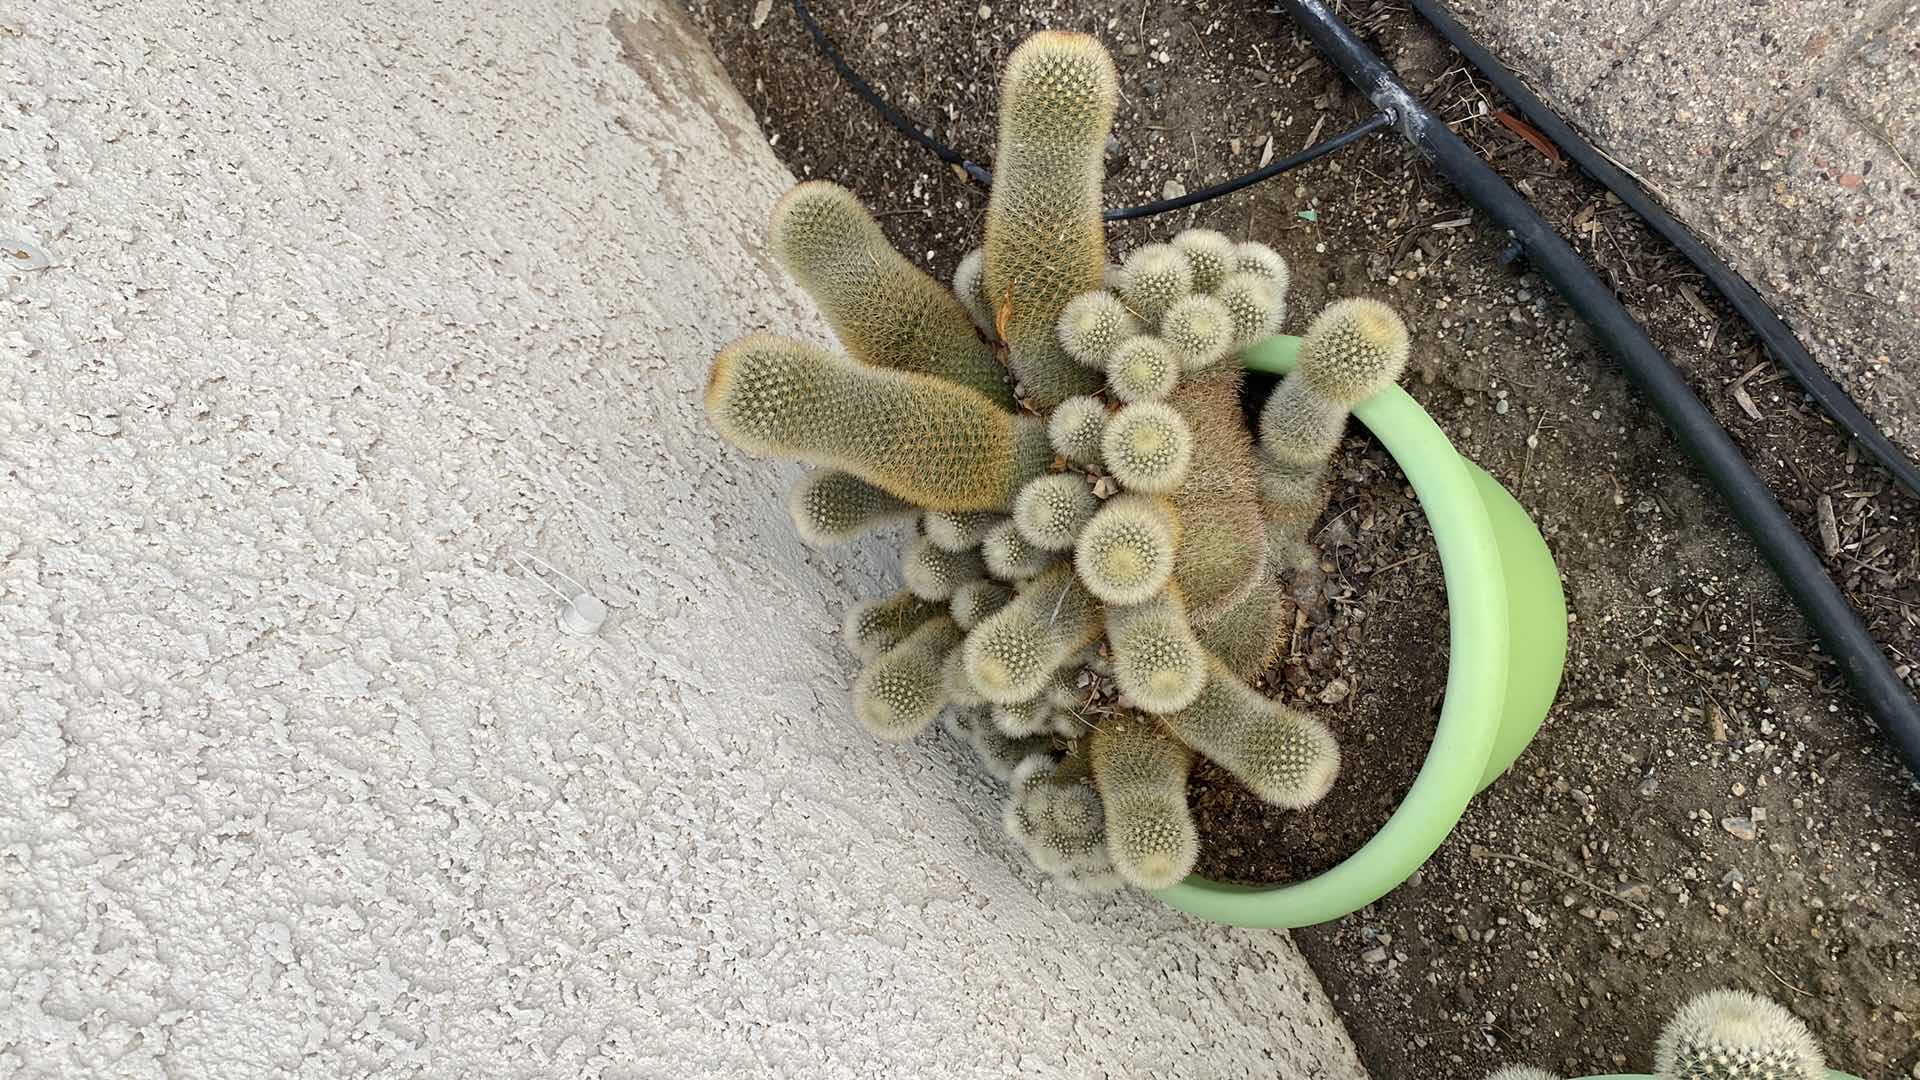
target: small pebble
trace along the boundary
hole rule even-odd
[[[1729,817],[1721,819],[1720,824],[1725,831],[1736,838],[1747,841],[1751,841],[1757,838],[1757,828],[1753,820],[1747,817]]]

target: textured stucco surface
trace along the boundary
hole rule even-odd
[[[1774,305],[1811,352],[1896,442],[1920,456],[1920,171],[1920,2],[1908,0],[1455,0],[1452,4],[1480,40],[1616,160],[1650,183],[1660,198]]]
[[[885,589],[894,569],[883,545],[815,554],[796,545],[776,498],[792,471],[731,453],[706,430],[698,397],[707,355],[727,338],[757,327],[824,334],[799,295],[773,279],[756,237],[787,177],[701,45],[656,0],[267,5],[73,2],[0,7],[0,232],[38,241],[55,265],[0,277],[0,1071],[0,1076],[1358,1077],[1350,1044],[1287,936],[1207,927],[1135,896],[1095,902],[1063,896],[1024,870],[992,824],[999,794],[953,743],[877,746],[846,718],[848,663],[832,633],[849,596]],[[554,600],[512,565],[525,550],[588,582],[613,610],[605,633],[587,641],[557,633]]]

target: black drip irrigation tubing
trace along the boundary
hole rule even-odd
[[[1920,497],[1920,469],[1873,424],[1848,394],[1825,373],[1794,334],[1755,290],[1644,191],[1642,187],[1544,104],[1523,82],[1474,40],[1446,10],[1432,0],[1411,0],[1412,6],[1533,125],[1591,177],[1612,192],[1693,264],[1758,336],[1770,354],[1776,358],[1823,411],[1836,422],[1911,493]]]
[[[1319,50],[1378,107],[1394,113],[1400,133],[1438,169],[1452,185],[1508,232],[1517,248],[1592,329],[1665,422],[1676,439],[1717,488],[1852,685],[1859,698],[1916,777],[1920,777],[1920,708],[1819,560],[1727,434],[1691,390],[1683,376],[1581,257],[1472,149],[1431,112],[1322,0],[1286,0],[1286,9]]]

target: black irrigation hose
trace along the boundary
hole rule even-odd
[[[1286,0],[1286,9],[1324,55],[1378,107],[1395,112],[1403,136],[1429,158],[1450,183],[1506,230],[1531,264],[1594,330],[1690,455],[1725,498],[1731,510],[1773,568],[1831,656],[1838,662],[1858,695],[1915,776],[1920,778],[1920,709],[1858,617],[1761,480],[1676,369],[1582,258],[1472,149],[1431,112],[1322,0]]]
[[[1140,206],[1105,210],[1102,216],[1105,221],[1124,221],[1177,210],[1227,195],[1308,163],[1336,151],[1357,140],[1389,126],[1394,122],[1392,114],[1382,111],[1355,127],[1262,168],[1234,179],[1178,197]]]
[[[1104,221],[1128,221],[1171,212],[1230,194],[1320,158],[1393,123],[1391,114],[1379,113],[1355,127],[1248,174],[1181,196],[1129,207],[1106,209],[1102,215]],[[805,0],[792,0],[793,9],[819,52],[826,57],[840,77],[890,125],[935,155],[938,159],[960,169],[970,179],[982,187],[991,187],[991,169],[971,160],[925,132],[883,99],[845,59],[812,15]]]
[[[1548,108],[1515,75],[1469,36],[1466,30],[1435,0],[1411,0],[1413,7],[1531,123],[1590,176],[1611,191],[1699,269],[1819,407],[1913,494],[1920,497],[1920,469],[1874,425],[1845,391],[1830,378],[1762,297],[1629,177]]]

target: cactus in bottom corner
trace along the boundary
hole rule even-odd
[[[1260,799],[1286,808],[1301,809],[1316,803],[1327,793],[1339,771],[1339,749],[1330,731],[1320,721],[1266,697],[1239,680],[1216,658],[1210,658],[1208,676],[1200,693],[1188,708],[1162,718],[1168,729],[1194,749],[1224,768]]]
[[[1147,716],[1122,716],[1110,718],[1097,728],[1089,742],[1090,765],[1105,812],[1108,851],[1119,874],[1130,883],[1145,889],[1161,889],[1177,883],[1190,873],[1199,853],[1198,836],[1186,802],[1186,781],[1195,759],[1194,751]]]
[[[961,634],[949,617],[939,616],[927,621],[868,665],[856,680],[853,693],[855,715],[868,730],[885,741],[898,742],[914,737],[932,723],[947,700],[943,687],[943,668],[947,654],[961,643]]]
[[[1021,484],[1043,470],[1053,454],[1042,425],[1023,422],[977,392],[927,376],[869,367],[803,343],[756,334],[730,345],[715,359],[705,401],[710,419],[728,440],[751,452],[786,455],[849,472],[901,498],[932,510],[1004,510]]]
[[[1782,1006],[1764,997],[1741,991],[1721,990],[1698,995],[1682,1006],[1662,1032],[1656,1045],[1656,1074],[1663,1080],[1823,1080],[1827,1072],[1823,1053],[1803,1022]]]
[[[1562,1080],[1558,1075],[1536,1067],[1515,1065],[1507,1065],[1488,1075],[1485,1080]]]
[[[1059,565],[1026,582],[1014,600],[975,627],[965,638],[965,670],[983,697],[996,704],[1012,704],[1027,701],[1042,692],[1055,672],[1101,633],[1102,605],[1082,586],[1070,569]]]

